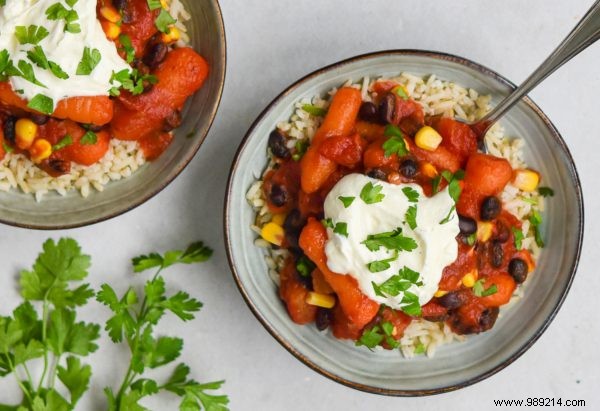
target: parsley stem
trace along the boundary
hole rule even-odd
[[[47,297],[49,292],[52,287],[50,287],[44,298],[43,304],[42,321],[42,342],[46,347],[47,331],[48,307],[48,301]],[[43,371],[38,384],[37,391],[40,391],[42,387],[45,378],[48,370],[48,350],[44,350],[44,362]]]
[[[61,355],[57,355],[59,356],[53,356],[53,360],[51,366],[51,372],[49,373],[48,380],[48,387],[49,389],[53,389],[55,385],[56,371],[56,369],[59,363],[60,363]]]
[[[34,386],[32,377],[26,363],[23,363],[22,365],[28,380],[29,386],[33,388],[33,386]]]
[[[9,368],[14,375],[17,383],[20,388],[25,396],[28,398],[30,404],[32,404],[33,400],[31,396],[31,394],[23,384],[18,375],[16,371],[16,369],[12,360],[11,357],[8,352],[5,352],[6,356],[6,358]]]

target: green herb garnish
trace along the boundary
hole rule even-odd
[[[39,112],[44,114],[51,115],[54,111],[54,103],[52,99],[46,96],[41,94],[37,94],[28,102],[27,106],[32,109]]]
[[[71,136],[67,134],[55,145],[51,147],[53,151],[57,151],[62,149],[72,144],[73,144],[73,140]]]
[[[303,140],[298,140],[295,144],[295,148],[296,152],[292,155],[292,159],[295,161],[300,161],[308,149],[310,145],[309,141]]]
[[[421,354],[425,353],[426,349],[425,345],[424,344],[419,342],[415,347],[414,352],[414,354]]]
[[[80,140],[80,144],[83,145],[93,145],[97,143],[97,134],[90,130],[88,130],[85,134]]]
[[[391,125],[387,125],[384,132],[385,136],[390,137],[383,143],[382,147],[385,151],[384,155],[387,158],[395,154],[400,157],[408,154],[408,150],[401,131],[397,126]]]
[[[417,227],[417,220],[416,222],[417,214],[417,207],[415,205],[408,207],[405,217],[406,222],[412,230],[416,229]]]
[[[473,294],[478,297],[484,297],[489,296],[494,294],[498,292],[496,284],[492,284],[489,288],[485,289],[484,290],[484,285],[485,279],[480,279],[475,282],[475,283],[473,287]]]
[[[131,38],[128,35],[124,34],[120,34],[119,37],[119,41],[122,47],[121,49],[125,54],[127,63],[131,64],[135,59],[135,49],[132,44]],[[160,1],[159,4],[160,6]]]
[[[409,98],[408,94],[406,92],[402,86],[399,86],[395,88],[395,93],[404,100],[407,101]]]
[[[349,197],[339,196],[338,198],[343,204],[345,208],[349,208],[355,199],[355,197]]]
[[[342,222],[338,222],[340,223],[336,223],[334,229],[333,227],[333,232],[339,234],[343,236],[348,237],[347,224],[348,223]]]
[[[315,106],[311,104],[303,104],[302,109],[313,116],[322,117],[326,115],[327,111],[326,109]]]
[[[385,197],[385,195],[381,193],[383,186],[379,184],[375,184],[375,186],[372,182],[368,182],[362,189],[360,194],[360,198],[367,204],[373,204],[381,202]]]
[[[401,189],[403,190],[402,191],[407,198],[409,202],[414,203],[418,202],[419,197],[419,193],[414,189],[411,187],[405,187]]]
[[[535,240],[537,245],[542,248],[544,247],[544,242],[542,236],[541,230],[542,218],[541,214],[536,210],[530,215],[529,220],[532,225],[534,229]]]
[[[100,51],[97,49],[85,47],[83,53],[82,59],[78,65],[76,72],[77,75],[90,75],[100,62],[102,57]]]
[[[169,31],[169,27],[177,22],[177,20],[172,17],[167,10],[163,9],[161,9],[161,11],[155,21],[155,25],[159,31],[163,33],[167,33]]]
[[[57,78],[64,79],[68,79],[69,77],[67,73],[63,71],[61,67],[56,63],[48,60],[42,48],[37,45],[27,52],[27,55],[30,60],[39,67],[43,69],[50,70]]]
[[[539,187],[538,190],[538,192],[541,196],[546,197],[553,197],[554,195],[554,191],[552,188],[548,187]]]
[[[469,246],[473,246],[475,243],[477,239],[477,235],[475,232],[467,237],[467,243]]]
[[[29,26],[15,26],[15,35],[20,44],[24,45],[29,44],[36,45],[48,36],[49,34],[48,30],[42,26],[31,25]]]
[[[299,258],[298,259],[296,263],[296,268],[299,274],[304,277],[309,277],[316,266],[315,265],[312,261],[305,256],[304,255]]]
[[[452,219],[453,215],[452,213],[455,211],[456,207],[456,205],[453,205],[449,211],[446,217],[439,222],[440,226],[441,225],[448,223]]]
[[[409,237],[402,236],[402,228],[397,228],[395,231],[369,235],[366,240],[362,242],[370,251],[378,251],[381,246],[389,250],[406,251],[411,251],[417,248],[417,244],[415,240]]]
[[[388,259],[375,261],[368,263],[367,266],[370,272],[375,273],[379,272],[384,271],[390,268],[390,263],[398,259],[398,253],[396,250],[394,256]]]
[[[399,342],[394,339],[392,335],[394,327],[392,323],[388,321],[385,321],[380,324],[376,324],[370,328],[366,328],[360,338],[355,343],[356,346],[365,346],[371,350],[385,341],[390,348],[395,348],[399,347]]]
[[[523,231],[515,227],[512,227],[511,229],[513,233],[515,246],[516,249],[519,250],[522,248],[522,239],[523,241],[524,237]]]

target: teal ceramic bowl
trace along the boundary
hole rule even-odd
[[[547,203],[543,230],[549,244],[542,252],[535,274],[530,278],[524,298],[504,311],[492,331],[470,337],[464,342],[442,346],[433,358],[422,357],[406,360],[396,351],[371,351],[354,346],[351,342],[336,340],[331,334],[318,332],[315,326],[298,326],[291,321],[278,295],[276,286],[269,277],[263,251],[253,245],[255,234],[249,228],[255,216],[244,195],[256,177],[261,175],[267,161],[266,151],[268,135],[278,122],[290,118],[295,102],[302,98],[324,93],[349,79],[358,80],[365,76],[396,75],[403,71],[421,75],[431,74],[493,96],[493,102],[497,102],[514,88],[513,84],[495,72],[463,58],[440,53],[408,50],[394,50],[359,56],[316,71],[290,86],[267,107],[250,128],[239,149],[232,167],[226,197],[224,229],[228,256],[234,278],[244,299],[257,318],[275,339],[297,358],[316,371],[338,382],[359,390],[395,396],[419,396],[446,392],[470,385],[489,377],[517,359],[538,339],[553,319],[566,296],[575,274],[583,238],[583,202],[579,179],[567,146],[552,123],[530,99],[524,99],[501,120],[508,134],[526,137],[525,161],[541,172],[545,184],[553,188],[557,194]]]
[[[181,127],[176,130],[174,140],[168,149],[157,160],[148,163],[130,177],[108,184],[103,192],[91,192],[88,198],[84,198],[74,189],[63,197],[57,194],[47,194],[41,203],[37,203],[32,195],[13,190],[7,193],[0,193],[0,222],[21,227],[39,229],[63,229],[83,226],[95,223],[117,216],[138,206],[157,194],[179,175],[196,154],[205,138],[213,122],[220,102],[224,84],[226,64],[226,47],[225,32],[220,8],[217,0],[182,0],[193,19],[186,23],[192,45],[208,62],[210,66],[209,76],[200,91],[193,96],[188,102]]]

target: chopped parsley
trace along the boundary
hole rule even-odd
[[[426,349],[425,345],[423,343],[419,342],[415,347],[414,352],[414,354],[421,354],[425,353]]]
[[[383,297],[390,296],[394,297],[400,294],[400,292],[405,292],[414,285],[417,286],[421,286],[424,284],[419,279],[421,274],[405,266],[399,270],[399,273],[391,277],[378,286],[375,282],[371,282],[376,295]]]
[[[177,20],[172,17],[167,10],[163,9],[162,9],[155,21],[155,25],[160,32],[167,33],[169,30],[169,26],[170,26],[177,22]]]
[[[56,63],[48,60],[42,48],[38,45],[37,45],[27,52],[27,55],[30,61],[31,61],[39,67],[43,69],[50,70],[57,78],[62,79],[68,79],[69,75]]]
[[[31,44],[36,45],[48,36],[49,34],[48,30],[42,26],[31,25],[29,26],[15,26],[15,35],[18,41],[23,45],[27,44]]]
[[[409,97],[404,88],[405,87],[399,86],[395,88],[395,93],[404,100],[406,101],[410,98]]]
[[[337,198],[341,201],[345,208],[346,208],[350,207],[353,202],[355,199],[356,198],[352,196],[348,197],[340,196]]]
[[[320,117],[325,116],[326,112],[328,111],[324,109],[311,104],[304,104],[302,107],[303,110],[310,114],[314,116]]]
[[[78,65],[76,72],[77,75],[90,75],[100,62],[102,57],[100,51],[94,48],[85,47],[83,53],[82,59]]]
[[[447,223],[452,220],[453,216],[453,214],[452,214],[455,210],[456,209],[456,205],[453,205],[449,211],[446,217],[439,222],[440,225],[443,225]]]
[[[162,7],[160,0],[147,0],[147,3],[150,10],[153,11]]]
[[[360,194],[360,198],[367,204],[373,204],[381,202],[385,197],[385,195],[381,193],[383,186],[378,184],[373,184],[372,182],[368,182],[362,189]]]
[[[498,292],[496,284],[492,284],[489,288],[485,289],[484,290],[484,285],[485,279],[480,279],[475,282],[475,283],[473,287],[473,294],[478,297],[484,297],[489,296],[494,294]]]
[[[544,243],[541,232],[542,217],[538,211],[536,209],[529,218],[529,220],[532,225],[534,229],[535,240],[537,245],[542,248],[544,247]]]
[[[41,94],[37,94],[28,102],[27,106],[32,109],[39,112],[44,114],[51,115],[54,111],[54,103],[51,98]]]
[[[383,144],[382,147],[385,151],[384,154],[386,158],[387,158],[395,154],[400,157],[408,154],[408,150],[401,131],[397,126],[391,125],[387,125],[384,132],[384,136],[389,137]]]
[[[120,34],[119,39],[119,41],[121,45],[121,49],[125,54],[127,63],[131,64],[135,59],[135,50],[132,44],[131,38],[126,34]]]
[[[73,144],[73,140],[71,136],[67,134],[56,144],[52,147],[52,151],[57,151],[69,146]]]
[[[405,251],[409,252],[417,248],[417,244],[415,240],[409,237],[403,236],[401,228],[397,228],[395,231],[369,235],[366,240],[362,242],[370,251],[378,251],[381,246],[389,250]]]
[[[111,96],[120,96],[120,88],[130,92],[133,95],[138,95],[144,93],[144,83],[147,82],[151,84],[156,84],[158,81],[157,77],[153,75],[141,75],[137,69],[124,69],[111,75],[110,83],[114,85],[116,82],[120,83],[120,87],[113,87],[110,91]]]
[[[81,32],[80,24],[75,22],[80,19],[78,13],[72,8],[77,2],[79,0],[66,0],[67,5],[71,7],[71,9],[68,9],[63,5],[59,2],[55,3],[48,8],[45,13],[48,19],[53,21],[64,20],[65,22],[65,26],[64,31],[76,34]]]
[[[406,222],[412,230],[416,229],[417,225],[416,219],[417,215],[417,207],[414,205],[409,207],[405,215],[405,218]]]
[[[523,231],[515,227],[512,227],[511,229],[513,233],[514,239],[514,243],[517,250],[520,250],[522,247],[522,241],[524,237]]]
[[[85,134],[80,140],[80,144],[83,145],[93,145],[97,143],[97,134],[90,130],[88,130]]]
[[[414,189],[411,187],[405,187],[401,189],[403,190],[402,191],[407,198],[409,202],[414,203],[418,202],[419,197],[419,193]]]
[[[375,261],[372,262],[367,264],[367,268],[368,268],[370,272],[375,273],[379,272],[384,271],[390,268],[390,263],[398,259],[398,253],[399,252],[395,251],[394,256],[388,259]]]
[[[342,222],[338,222],[333,229],[333,232],[339,234],[343,236],[348,237],[347,224],[348,223]]]
[[[356,346],[365,346],[371,350],[383,342],[387,343],[390,348],[396,348],[399,346],[399,342],[394,339],[392,335],[394,328],[393,323],[386,321],[380,324],[376,324],[370,328],[366,328],[359,339],[355,343]]]
[[[432,179],[432,190],[433,194],[435,194],[439,192],[439,186],[441,182],[441,178],[443,178],[439,175],[438,175]]]
[[[3,140],[2,145],[3,149],[6,153],[10,153],[14,151],[13,147],[12,147],[4,142]]]
[[[309,259],[305,256],[303,255],[297,260],[296,264],[296,268],[299,274],[304,277],[309,277],[312,272],[315,268],[316,267],[314,263]]]
[[[32,83],[41,87],[47,88],[45,85],[38,81],[35,75],[34,70],[32,65],[21,59],[18,63],[18,68],[20,71],[19,76]]]
[[[467,243],[469,246],[473,246],[475,243],[477,238],[477,234],[475,232],[467,237]]]
[[[539,187],[538,190],[538,192],[541,196],[546,197],[553,197],[554,195],[554,191],[552,188],[548,187]]]
[[[325,228],[329,228],[333,229],[334,227],[334,226],[333,222],[331,218],[328,218],[321,220],[321,222]]]
[[[296,152],[292,155],[292,159],[295,161],[299,161],[304,155],[308,149],[310,145],[309,141],[303,140],[298,140],[295,145]]]

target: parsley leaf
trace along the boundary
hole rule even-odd
[[[405,266],[395,275],[390,277],[386,281],[379,285],[374,282],[372,284],[375,294],[382,297],[389,296],[396,297],[403,291],[406,295],[407,290],[413,286],[423,286],[422,282],[419,279],[421,274]]]
[[[323,108],[318,107],[311,104],[303,104],[302,109],[311,115],[319,117],[324,117],[327,112],[327,110]]]
[[[368,268],[370,272],[375,273],[384,271],[390,268],[390,263],[398,259],[398,252],[396,251],[393,257],[383,260],[374,261],[367,264],[367,268]]]
[[[303,255],[297,260],[296,264],[296,268],[299,274],[304,277],[309,277],[316,266],[312,261],[305,256]]]
[[[49,32],[46,28],[42,26],[31,25],[29,26],[15,26],[15,35],[17,39],[22,45],[31,44],[36,45],[48,36]]]
[[[362,242],[370,251],[378,251],[381,246],[389,250],[406,251],[411,251],[417,248],[417,244],[415,240],[409,237],[402,236],[402,228],[397,228],[395,231],[369,235],[366,240]]]
[[[100,62],[102,57],[100,51],[94,48],[85,47],[83,53],[82,59],[78,65],[76,72],[77,75],[90,75]]]
[[[349,197],[339,196],[338,198],[343,204],[345,208],[349,208],[355,199],[355,197]]]
[[[391,125],[387,125],[384,131],[385,136],[390,137],[383,143],[382,148],[385,150],[384,155],[387,158],[395,154],[400,157],[408,154],[408,150],[401,131],[397,126]]]
[[[135,59],[135,49],[132,44],[131,38],[127,35],[122,33],[119,37],[119,41],[122,47],[121,49],[122,49],[126,56],[126,59],[127,63],[131,64]],[[159,5],[160,7],[160,3],[159,1]]]
[[[192,244],[185,250],[177,250],[166,252],[163,256],[157,253],[151,253],[147,255],[143,255],[132,259],[134,270],[137,273],[153,268],[166,268],[175,264],[192,264],[206,261],[213,253],[211,249],[205,246],[203,242],[197,242]]]
[[[150,10],[153,11],[161,8],[162,6],[160,0],[147,0],[147,3]]]
[[[370,328],[366,328],[363,332],[360,338],[356,341],[355,346],[365,346],[371,350],[380,344],[384,340],[384,336],[382,335],[380,325],[375,325]]]
[[[477,239],[477,235],[475,232],[467,237],[467,243],[469,246],[473,246],[475,243]]]
[[[82,145],[93,145],[97,143],[97,134],[90,130],[88,130],[85,134],[80,140],[79,143]]]
[[[453,216],[453,212],[455,211],[456,207],[456,205],[453,205],[444,219],[443,219],[438,223],[441,225],[445,224],[452,220]]]
[[[220,389],[225,381],[217,381],[201,384],[192,379],[188,379],[190,371],[189,367],[184,364],[179,364],[176,368],[164,387],[164,389],[171,392],[183,398],[179,409],[194,411],[203,408],[208,411],[224,411],[228,410],[227,405],[229,401],[226,395],[215,395],[208,392]]]
[[[414,352],[414,354],[421,354],[425,353],[426,349],[425,345],[423,343],[419,342],[415,347]]]
[[[458,202],[462,190],[459,181],[455,179],[454,179],[449,183],[448,187],[448,191],[450,196],[454,201],[454,202]]]
[[[522,231],[522,230],[512,227],[511,229],[513,233],[515,246],[518,251],[522,248],[522,240],[524,239],[524,235]]]
[[[541,196],[546,197],[553,197],[554,195],[554,191],[552,188],[548,187],[539,187],[538,190],[538,192]]]
[[[161,9],[161,11],[155,21],[155,25],[159,31],[163,33],[167,33],[169,31],[169,27],[177,22],[177,20],[172,17],[167,10],[163,9]]]
[[[441,181],[441,175],[438,175],[432,179],[432,190],[433,194],[437,194],[440,191],[439,188]]]
[[[539,211],[535,210],[531,215],[529,218],[529,220],[532,225],[534,230],[535,239],[537,246],[543,248],[544,246],[544,242],[543,240],[541,231],[542,217]]]
[[[20,71],[20,76],[24,78],[26,80],[32,83],[41,87],[47,88],[45,85],[38,81],[35,75],[32,65],[21,59],[18,63],[18,67]]]
[[[344,222],[340,222],[336,224],[333,230],[333,232],[339,234],[343,236],[348,237],[347,225],[348,224]]]
[[[475,283],[472,289],[473,290],[473,294],[478,297],[484,297],[489,296],[494,294],[498,292],[496,284],[492,284],[489,288],[485,289],[484,288],[485,279],[480,279],[475,282]]]
[[[399,86],[394,88],[395,93],[405,101],[409,99],[409,97],[403,86]]]
[[[44,114],[51,115],[54,111],[54,102],[51,98],[46,96],[42,94],[37,94],[28,102],[27,106],[32,109],[39,112]]]
[[[405,217],[406,222],[413,231],[417,228],[417,220],[416,222],[417,214],[417,207],[415,205],[408,207]]]
[[[52,146],[52,151],[57,151],[62,149],[68,146],[73,144],[73,140],[71,136],[67,134],[67,135],[60,140],[56,145]]]
[[[378,184],[373,184],[372,182],[368,182],[362,189],[360,194],[360,198],[367,204],[372,204],[380,202],[385,198],[385,195],[381,193],[383,186]]]
[[[306,140],[298,140],[295,145],[295,148],[296,152],[292,155],[292,159],[295,161],[299,161],[304,155],[308,149],[310,145],[310,143]]]
[[[420,197],[418,192],[414,189],[411,187],[406,187],[402,188],[402,191],[407,198],[409,202],[414,203],[418,202],[419,197]]]

